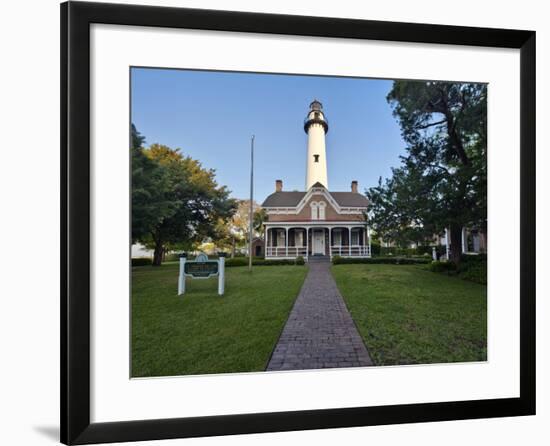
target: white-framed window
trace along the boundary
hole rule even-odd
[[[325,220],[325,213],[326,203],[322,201],[318,203],[319,208],[318,219],[321,220]]]
[[[311,208],[311,219],[314,220],[318,220],[319,216],[318,211],[319,207],[317,202],[311,202],[310,206]]]

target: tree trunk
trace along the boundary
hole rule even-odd
[[[156,242],[155,244],[153,262],[153,266],[161,266],[163,255],[164,248],[161,242]]]
[[[462,226],[458,224],[451,224],[450,229],[450,261],[457,266],[460,264],[461,257],[462,251]]]

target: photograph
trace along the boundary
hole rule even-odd
[[[191,375],[481,362],[487,361],[487,84],[436,80],[379,79],[307,75],[130,67],[131,200],[131,378]]]
[[[5,243],[1,276],[3,357],[1,398],[3,412],[2,443],[8,446],[88,445],[215,446],[364,446],[368,443],[414,446],[541,445],[548,443],[550,420],[550,322],[549,226],[550,156],[550,110],[544,99],[550,96],[550,8],[533,0],[512,3],[409,1],[370,2],[170,0],[31,0],[4,4],[1,132],[7,137],[0,176]]]

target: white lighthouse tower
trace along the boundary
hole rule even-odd
[[[315,100],[310,104],[310,109],[304,123],[304,129],[308,136],[307,153],[306,190],[309,190],[311,186],[318,182],[328,189],[327,170],[325,135],[328,131],[328,122],[324,114],[322,105],[319,101]]]

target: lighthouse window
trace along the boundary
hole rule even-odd
[[[314,156],[314,162],[318,163],[319,161],[319,155],[316,154],[312,156]]]

